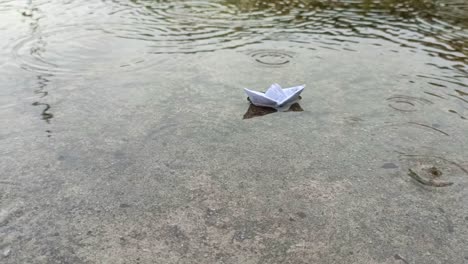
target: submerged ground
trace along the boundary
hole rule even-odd
[[[115,0],[111,1],[0,1],[0,258],[1,263],[410,263],[468,263],[468,4],[464,1],[244,1],[240,0],[186,1]],[[289,112],[274,113],[250,107],[242,88],[265,90],[274,81],[286,87],[306,83],[300,104]]]

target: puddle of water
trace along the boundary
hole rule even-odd
[[[357,248],[369,248],[368,256],[338,262],[369,262],[370,259],[384,261],[386,256],[402,261],[417,259],[421,264],[432,262],[456,263],[465,249],[458,243],[467,232],[458,224],[450,239],[441,236],[436,221],[427,223],[429,227],[414,225],[411,239],[402,244],[425,245],[433,255],[408,256],[414,252],[386,252],[369,246],[368,241],[391,243],[386,237],[400,236],[405,223],[419,223],[438,203],[454,214],[466,211],[468,129],[468,5],[465,0],[423,1],[423,0],[0,0],[0,115],[5,125],[0,126],[0,231],[14,237],[6,244],[10,262],[35,263],[24,254],[37,255],[41,262],[59,262],[83,251],[82,244],[90,245],[87,252],[97,253],[91,261],[114,255],[107,252],[122,252],[132,247],[112,242],[117,231],[125,233],[136,225],[146,226],[152,237],[176,235],[201,247],[199,252],[212,252],[213,246],[206,246],[206,231],[191,227],[206,205],[232,206],[226,215],[227,227],[231,216],[272,220],[270,215],[255,215],[273,204],[289,209],[294,221],[275,222],[276,231],[265,230],[265,236],[284,244],[284,256],[291,241],[304,241],[298,235],[313,233],[319,242],[330,238],[340,223],[351,241],[342,241]],[[293,105],[288,113],[275,114],[276,110],[254,106],[245,100],[244,87],[264,87],[276,82],[289,86],[307,83],[301,103]],[[80,237],[69,232],[86,226],[104,238],[104,242],[37,239],[36,234],[68,234],[70,240]],[[152,225],[160,223],[164,210],[175,212],[166,220],[169,222],[186,217],[187,225],[160,233]],[[177,246],[179,242],[149,248],[148,252],[185,252],[197,247]],[[376,221],[375,208],[385,208],[383,216],[392,211],[394,223]],[[234,234],[235,243],[251,239],[244,231],[226,230]],[[58,255],[40,256],[55,246],[68,249]],[[227,241],[215,236],[213,239],[219,245],[231,245],[232,234]],[[14,201],[19,196],[26,205],[17,211]],[[325,221],[317,232],[317,221],[309,220],[320,215]],[[126,221],[116,221],[124,212],[137,212],[135,215],[126,215]],[[138,212],[157,212],[149,218],[145,215],[136,220]],[[258,253],[270,246],[258,240]],[[44,211],[33,219],[30,208]],[[353,234],[357,227],[373,232]],[[344,252],[343,248],[326,248],[328,252]],[[250,260],[261,263],[256,250]],[[199,263],[216,263],[218,260],[193,260]],[[102,214],[93,221],[91,218],[102,207]],[[158,245],[154,240],[136,245]],[[237,251],[226,253],[226,263]],[[297,225],[303,226],[307,231],[297,233]],[[327,256],[326,252],[312,252],[315,256]],[[310,248],[324,248],[323,245],[310,244]],[[324,182],[333,182],[332,191]],[[412,213],[400,213],[402,207]],[[351,228],[349,219],[357,219]],[[385,248],[399,248],[395,243]],[[305,263],[338,261],[305,261]]]

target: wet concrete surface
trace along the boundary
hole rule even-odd
[[[458,51],[459,61],[429,55],[423,48],[408,48],[377,38],[373,44],[362,39],[348,47],[354,51],[328,49],[313,41],[297,45],[282,38],[249,42],[247,46],[214,49],[210,52],[198,52],[200,47],[189,47],[190,53],[178,53],[181,43],[165,51],[158,45],[139,68],[107,67],[107,57],[66,57],[71,61],[60,61],[58,56],[47,56],[48,39],[58,35],[51,33],[42,39],[20,37],[10,61],[0,62],[1,75],[0,114],[3,124],[0,128],[0,263],[396,263],[468,263],[468,138],[468,121],[462,118],[468,115],[465,48]],[[242,87],[264,89],[273,82],[286,86],[307,83],[298,111],[277,112],[245,119],[251,108]],[[141,54],[114,43],[115,59],[124,60],[118,54]],[[37,46],[44,53],[31,57],[22,53],[24,45]],[[6,5],[16,1],[0,1],[4,15],[20,10]],[[55,67],[43,63],[47,59],[57,59]],[[12,39],[17,39],[10,29],[4,28]],[[45,17],[45,24],[59,18]],[[459,25],[458,36],[467,30]],[[96,8],[96,21],[103,10]],[[100,49],[111,46],[96,42]],[[79,36],[89,36],[85,28]],[[219,46],[202,42],[210,48]],[[82,5],[74,11],[84,11]]]

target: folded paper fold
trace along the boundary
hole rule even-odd
[[[245,88],[244,89],[249,98],[251,103],[258,106],[262,106],[269,107],[281,110],[281,109],[285,109],[289,106],[295,103],[299,100],[299,96],[305,87],[305,85],[302,85],[283,89],[280,85],[275,83],[270,86],[265,93],[255,91]]]

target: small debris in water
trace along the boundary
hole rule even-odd
[[[401,156],[400,163],[407,175],[419,183],[427,186],[436,187],[445,187],[453,185],[456,183],[462,183],[466,182],[466,177],[468,174],[468,170],[456,162],[446,159],[442,157],[421,155],[409,155],[405,154]]]
[[[427,170],[435,177],[440,177],[442,174],[442,172],[435,167],[432,167]]]
[[[409,171],[408,175],[415,180],[420,183],[424,185],[436,187],[445,187],[453,185],[453,182],[438,182],[434,181],[434,178],[438,177],[443,174],[436,168],[434,167],[429,170],[429,171],[432,177],[430,179],[426,179],[421,176],[411,169],[409,169]]]

